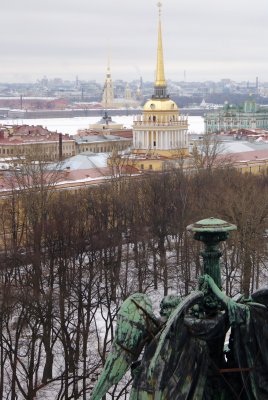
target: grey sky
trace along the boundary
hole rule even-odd
[[[112,78],[117,79],[133,80],[142,75],[144,80],[153,80],[155,68],[157,29],[157,0],[1,0],[0,11],[0,82],[17,81],[34,81],[46,75],[50,78],[61,77],[74,80],[77,74],[80,79],[95,79],[99,82],[103,82],[106,70],[108,50],[110,47]],[[268,81],[268,54],[267,49],[268,27],[268,0],[262,0],[213,0],[163,0],[162,23],[166,79],[183,80],[183,74],[186,69],[186,80],[218,80],[222,78],[254,81],[257,75],[261,81]]]

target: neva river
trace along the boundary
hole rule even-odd
[[[16,125],[20,125],[24,124],[29,125],[41,125],[46,128],[50,131],[56,131],[60,133],[66,133],[71,135],[75,135],[79,129],[84,129],[89,127],[89,125],[95,123],[100,120],[100,117],[75,117],[73,118],[61,118],[39,119],[17,119],[1,120],[0,123],[7,125],[9,124]],[[204,133],[204,118],[200,116],[188,116],[189,128],[189,133]],[[127,128],[132,128],[133,116],[113,116],[112,119],[114,121],[122,124]]]

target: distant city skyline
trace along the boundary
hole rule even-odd
[[[33,82],[46,76],[50,79],[57,77],[74,81],[77,75],[80,80],[95,80],[100,83],[104,83],[108,56],[110,52],[112,78],[130,81],[142,77],[146,81],[153,81],[155,68],[157,29],[157,1],[152,0],[129,2],[122,0],[91,2],[87,0],[46,0],[46,2],[37,2],[33,0],[5,0],[1,7],[0,44],[0,82]],[[260,81],[268,81],[266,42],[268,36],[267,15],[267,0],[236,2],[229,0],[220,3],[210,0],[163,0],[162,21],[166,78],[175,81],[194,81],[219,80],[227,78],[237,81],[254,81],[258,75]]]

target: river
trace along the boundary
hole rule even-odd
[[[100,117],[75,117],[73,118],[59,118],[37,119],[15,119],[3,120],[0,122],[4,125],[41,125],[46,128],[50,131],[56,131],[62,133],[66,133],[72,135],[76,135],[78,130],[88,128],[90,124],[95,123],[100,120]],[[200,116],[188,116],[189,126],[189,132],[202,133],[204,132],[204,118]],[[133,116],[115,116],[111,118],[117,123],[121,123],[127,128],[132,128]]]

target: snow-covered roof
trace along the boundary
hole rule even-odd
[[[130,139],[122,138],[120,136],[108,135],[90,135],[86,136],[80,137],[75,137],[75,139],[78,144],[87,143],[92,143],[99,142],[101,143],[106,142],[117,141],[117,142],[121,140],[124,141],[124,140],[127,141]]]
[[[225,142],[222,144],[223,150],[222,152],[225,153],[237,153],[250,151],[254,151],[254,150],[248,143],[244,142],[235,141],[231,141],[229,142]]]
[[[107,167],[107,162],[108,154],[106,153],[96,153],[86,152],[72,157],[65,160],[61,163],[60,169],[64,169],[75,170],[81,169],[102,168]]]

